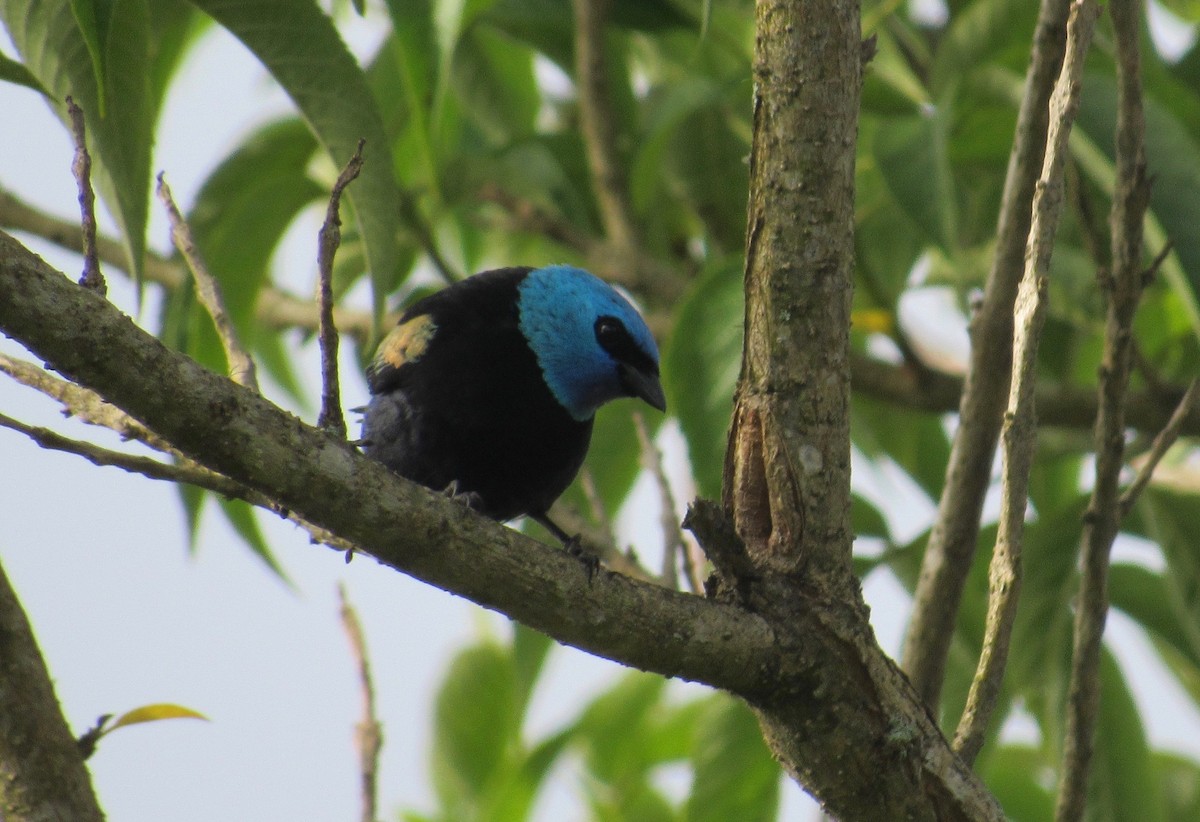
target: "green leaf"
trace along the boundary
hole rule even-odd
[[[922,230],[951,257],[957,246],[957,196],[948,155],[949,116],[942,105],[925,110],[924,115],[884,120],[876,134],[872,153],[893,197]]]
[[[365,139],[363,171],[347,190],[364,244],[372,279],[375,314],[382,316],[386,296],[400,283],[399,252],[396,233],[401,196],[394,177],[390,143],[383,128],[383,122],[364,75],[327,16],[315,4],[302,0],[194,0],[196,5],[242,41],[254,53],[294,102],[337,168],[342,168],[354,153],[358,139]]]
[[[939,39],[932,67],[930,85],[939,95],[948,88],[958,84],[969,71],[993,60],[997,54],[1016,45],[1023,53],[1027,55],[1036,16],[1037,5],[1026,0],[975,0],[963,11],[952,16],[943,37]]]
[[[521,624],[513,622],[512,656],[519,712],[523,714],[546,659],[553,646],[553,641],[545,635]]]
[[[1162,6],[1184,21],[1190,23],[1196,23],[1200,22],[1200,0],[1160,0]]]
[[[979,773],[1000,802],[1006,818],[1012,822],[1051,822],[1054,817],[1055,794],[1043,784],[1047,770],[1043,753],[1037,748],[1019,745],[1005,745],[1000,747],[985,748],[980,758]]]
[[[324,190],[308,176],[308,166],[318,147],[310,132],[299,119],[289,119],[262,126],[229,154],[202,185],[188,219],[198,247],[211,273],[220,282],[227,309],[244,343],[255,355],[278,337],[279,331],[260,327],[254,311],[261,291],[269,279],[271,257],[292,221],[306,206],[324,197]],[[227,372],[224,351],[203,308],[195,304],[193,323],[207,330],[194,338],[187,351],[201,363],[221,373]],[[268,356],[264,362],[273,366],[273,375],[282,386],[294,388],[293,399],[304,401],[288,360]],[[281,365],[288,370],[277,374]]]
[[[71,95],[84,113],[96,187],[117,219],[129,259],[130,269],[139,283],[143,264],[148,206],[153,119],[158,108],[150,93],[150,13],[147,0],[113,0],[108,6],[108,27],[102,30],[97,22],[95,47],[102,53],[104,68],[101,85],[86,40],[75,18],[72,4],[66,0],[7,0],[0,5],[4,23],[27,68],[56,101],[54,111],[69,129],[70,123],[64,99]]]
[[[10,58],[0,52],[0,81],[8,82],[25,86],[48,97],[53,97],[50,93],[23,64]]]
[[[878,401],[861,394],[854,394],[852,398],[851,429],[853,442],[868,458],[888,457],[909,474],[933,501],[938,499],[945,479],[945,470],[949,455],[950,444],[939,417],[932,414],[904,409]]]
[[[105,67],[106,43],[113,3],[106,0],[71,0],[71,9],[91,59],[98,95],[98,113],[102,118],[105,113]]]
[[[709,711],[702,718],[696,733],[696,746],[692,755],[694,775],[692,790],[686,804],[687,819],[691,822],[725,822],[729,820],[770,822],[776,819],[782,772],[763,742],[762,732],[752,713],[740,701],[723,696],[711,701]]]
[[[743,296],[740,259],[733,258],[715,266],[693,286],[681,305],[663,357],[663,378],[669,406],[678,419],[688,447],[691,466],[701,495],[714,499],[720,494],[726,439],[731,417],[733,393],[740,368],[743,321]]]
[[[529,50],[486,28],[474,27],[461,38],[456,49],[452,69],[452,81],[458,102],[493,145],[504,146],[532,132],[541,102],[533,69],[533,55]]]
[[[242,500],[225,498],[218,495],[216,498],[226,519],[240,537],[275,575],[290,586],[291,582],[271,551],[255,516],[255,507]]]
[[[462,651],[453,661],[436,700],[434,745],[432,767],[435,785],[445,807],[452,809],[472,806],[484,797],[513,748],[517,731],[516,712],[517,699],[515,678],[510,658],[502,647],[486,642]]]
[[[1168,645],[1176,651],[1196,673],[1200,676],[1200,626],[1187,612],[1166,575],[1156,573],[1138,565],[1118,563],[1110,567],[1109,589],[1111,606],[1126,613],[1154,638]]]
[[[1161,822],[1165,819],[1161,786],[1151,756],[1138,710],[1120,668],[1112,654],[1105,648],[1100,665],[1101,704],[1095,731],[1095,752],[1089,783],[1088,819],[1098,822],[1122,822],[1127,819],[1142,822]]]
[[[1178,755],[1158,752],[1153,755],[1153,761],[1162,785],[1166,820],[1191,820],[1200,819],[1200,765],[1195,761]]]
[[[597,777],[608,782],[630,781],[645,775],[650,765],[644,743],[652,714],[660,705],[666,681],[660,676],[630,671],[611,689],[594,700],[587,708],[576,726],[579,742],[583,744],[589,771]]]
[[[1157,253],[1170,240],[1173,250],[1162,266],[1162,276],[1186,309],[1194,333],[1200,338],[1200,204],[1200,145],[1187,128],[1176,119],[1171,111],[1151,98],[1145,101],[1147,174],[1154,182],[1151,188],[1151,205],[1146,226],[1146,249],[1149,254]],[[1115,177],[1112,165],[1116,101],[1115,81],[1109,76],[1090,72],[1085,77],[1076,130],[1072,137],[1072,148],[1085,172],[1111,196]]]
[[[1158,487],[1150,486],[1142,492],[1135,507],[1135,516],[1128,521],[1131,529],[1143,534],[1159,545],[1167,562],[1168,572],[1162,576],[1168,588],[1168,600],[1176,610],[1180,630],[1186,631],[1188,644],[1200,651],[1200,552],[1196,549],[1200,542],[1200,520],[1196,513],[1200,508],[1200,496]]]

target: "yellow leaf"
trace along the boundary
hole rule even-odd
[[[208,721],[207,717],[200,713],[184,706],[168,703],[157,703],[139,707],[129,711],[122,715],[104,732],[107,733],[124,726],[167,719],[192,718]]]

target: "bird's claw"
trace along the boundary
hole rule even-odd
[[[565,540],[563,544],[564,548],[569,555],[579,559],[584,566],[587,574],[589,584],[592,582],[600,566],[600,557],[583,546],[580,535],[576,534]]]
[[[465,505],[468,509],[475,510],[479,510],[482,506],[483,501],[481,495],[473,491],[460,491],[458,481],[454,479],[443,491],[444,495],[454,501]]]

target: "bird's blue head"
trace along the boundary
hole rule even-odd
[[[586,271],[566,265],[553,265],[531,271],[518,285],[519,326],[536,357],[550,391],[574,419],[589,420],[603,403],[625,396],[638,397],[659,410],[665,410],[665,398],[659,378],[659,355],[653,338],[638,311],[612,287]]]

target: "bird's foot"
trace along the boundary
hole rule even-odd
[[[452,480],[448,486],[443,490],[443,494],[452,500],[464,505],[469,509],[474,510],[478,510],[482,507],[483,501],[481,495],[473,491],[460,491],[458,480]]]
[[[563,546],[567,553],[581,561],[585,568],[590,585],[600,567],[600,557],[583,546],[580,534],[576,534],[563,541]]]
[[[467,506],[470,510],[477,511],[484,506],[484,499],[476,491],[462,491],[458,490],[458,480],[450,480],[450,484],[441,490],[443,494],[456,502]]]

